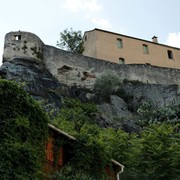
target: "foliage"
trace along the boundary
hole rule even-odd
[[[172,127],[172,125],[163,124],[161,125],[152,125],[147,129],[141,133],[140,141],[140,145],[139,147],[141,151],[140,157],[139,161],[137,165],[138,174],[145,179],[159,179],[157,180],[163,179],[170,180],[179,179],[180,177],[180,169],[179,171],[180,163],[180,137],[179,133],[175,132],[177,127]]]
[[[45,113],[35,101],[23,90],[19,87],[16,83],[5,80],[0,80],[0,101],[1,99],[0,108],[0,170],[0,175],[1,179],[38,179],[38,174],[42,168],[42,164],[44,156],[44,148],[47,135],[47,125],[48,119]]]
[[[81,130],[84,125],[85,127],[85,124],[90,123],[93,121],[93,114],[98,112],[97,108],[93,103],[89,102],[84,103],[77,99],[69,98],[65,98],[63,102],[63,108],[60,110],[59,115],[54,121],[54,124],[57,125],[62,128],[63,127],[65,127],[68,132],[72,132],[74,130],[71,130],[73,126],[73,129],[76,131],[74,132],[80,133]]]
[[[113,158],[125,165],[125,171],[123,174],[123,179],[144,179],[148,180],[155,179],[171,179],[175,180],[180,178],[180,173],[179,169],[180,163],[179,159],[180,159],[180,136],[178,132],[179,124],[173,126],[170,124],[166,124],[162,123],[162,124],[151,125],[151,126],[147,128],[139,134],[130,134],[126,133],[121,130],[116,131],[112,128],[104,129],[101,133],[101,138],[107,148],[109,153],[111,153]]]
[[[111,95],[115,94],[118,86],[120,85],[120,81],[118,77],[112,72],[106,72],[96,79],[94,86],[95,91],[104,99],[102,100],[109,101],[109,99],[110,95]]]
[[[73,160],[72,166],[75,172],[79,169],[85,174],[97,179],[104,175],[103,169],[108,162],[108,159],[112,158],[125,165],[125,171],[123,174],[123,179],[150,179],[171,179],[175,180],[179,178],[179,171],[180,147],[178,130],[179,132],[179,123],[177,122],[175,126],[173,123],[166,123],[166,120],[176,117],[169,115],[175,114],[178,119],[179,117],[179,106],[171,106],[175,113],[167,113],[165,116],[165,111],[160,109],[155,109],[153,103],[144,101],[138,110],[138,113],[141,114],[144,119],[149,118],[157,118],[162,119],[166,116],[166,119],[149,126],[146,123],[146,128],[138,134],[129,134],[119,129],[107,128],[101,129],[93,124],[85,122],[78,134],[74,126],[73,121],[71,121],[72,116],[60,116],[67,120],[61,120],[61,125],[66,122],[69,126],[70,131],[76,136],[77,141],[73,153]],[[92,110],[88,111],[88,107],[86,104],[74,99],[67,99],[64,108],[64,113],[69,113],[68,108],[73,109],[78,113],[77,107],[81,109],[87,117],[91,119]],[[156,112],[162,112],[164,112],[159,114],[159,118]],[[92,120],[88,120],[88,122],[93,122]]]
[[[101,138],[102,140],[105,144],[106,148],[108,148],[108,152],[110,153],[113,158],[124,165],[125,165],[125,168],[127,171],[132,173],[137,162],[137,158],[140,152],[138,146],[139,146],[138,142],[138,138],[137,134],[129,134],[121,130],[119,130],[115,131],[114,129],[110,128],[106,129],[105,128],[102,132],[101,130]]]
[[[92,177],[96,179],[97,178],[104,176],[105,172],[105,166],[109,160],[108,153],[105,148],[103,141],[99,137],[100,130],[93,122],[93,114],[98,112],[97,107],[93,103],[89,102],[84,102],[84,103],[77,99],[67,98],[69,99],[64,99],[63,106],[58,117],[54,120],[55,125],[69,133],[74,135],[76,137],[76,141],[73,150],[73,157],[72,164],[75,171],[81,170],[83,172],[87,175]]]
[[[178,123],[180,123],[180,104],[178,105],[171,105],[163,107],[158,107],[151,101],[142,101],[139,106],[137,111],[138,113],[142,118],[139,123],[143,126],[149,125],[155,123],[162,123],[162,122],[174,125]]]
[[[75,145],[73,155],[74,153],[73,161],[73,165],[76,170],[82,169],[81,170],[95,179],[103,179],[105,176],[105,166],[108,165],[109,161],[110,158],[105,145],[101,139],[99,137],[99,130],[97,129],[92,129],[90,128],[86,133],[82,133],[75,136],[77,140]]]
[[[79,170],[75,169],[77,170],[75,170],[72,165],[69,164],[65,166],[59,171],[57,171],[53,176],[52,175],[50,179],[53,180],[73,180],[71,179],[76,180],[95,180],[94,178],[84,172],[85,171]]]
[[[62,32],[60,34],[60,41],[57,42],[57,46],[58,46],[68,51],[77,53],[82,54],[84,50],[83,44],[83,40],[81,31],[74,31],[71,27],[70,30],[66,29]]]

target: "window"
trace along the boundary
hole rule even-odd
[[[21,40],[21,35],[14,35],[15,40]]]
[[[125,64],[125,59],[123,58],[119,58],[119,64]]]
[[[149,52],[148,45],[144,44],[143,45],[143,53],[145,54],[149,54]]]
[[[173,59],[173,54],[171,50],[169,50],[167,51],[168,57],[169,59]]]
[[[117,47],[119,48],[123,48],[123,44],[122,39],[118,38],[117,39]]]

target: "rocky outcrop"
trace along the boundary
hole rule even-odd
[[[102,116],[108,123],[108,121],[112,121],[114,119],[112,118],[120,117],[122,117],[120,118],[127,117],[125,118],[132,116],[132,115],[128,110],[127,105],[123,99],[115,95],[111,95],[110,98],[110,103],[105,103],[98,105],[99,110],[102,112]]]
[[[179,86],[174,84],[175,85],[171,85],[153,84],[145,84],[140,82],[136,82],[130,81],[132,82],[124,83],[122,87],[122,88],[124,92],[125,92],[128,97],[128,95],[132,96],[133,94],[133,100],[132,98],[131,105],[133,106],[137,106],[141,100],[149,100],[153,102],[157,107],[161,107],[169,105],[178,104],[179,104],[180,100]]]
[[[46,69],[43,64],[31,61],[27,59],[16,58],[11,61],[5,62],[3,64],[0,68],[0,73],[2,78],[9,80],[13,80],[17,82],[22,85],[24,89],[36,99],[47,105],[53,105],[53,107],[57,107],[56,108],[61,106],[61,98],[63,95],[63,89],[67,87],[64,86],[53,77]]]
[[[45,65],[34,60],[30,59],[19,58],[15,58],[4,63],[0,68],[0,78],[17,81],[24,89],[36,99],[42,102],[44,108],[48,111],[57,111],[61,108],[62,104],[62,99],[67,96],[78,98],[84,101],[90,100],[96,102],[98,106],[100,113],[94,117],[97,123],[104,127],[111,126],[117,128],[121,128],[128,132],[136,132],[140,130],[140,128],[136,123],[136,111],[140,102],[143,100],[149,100],[153,101],[156,105],[160,107],[173,104],[177,104],[180,102],[179,85],[152,84],[144,83],[137,81],[124,81],[115,95],[110,95],[110,102],[98,101],[98,97],[99,95],[94,92],[92,88],[84,88],[83,86],[79,86],[75,83],[74,85],[69,86],[65,83],[66,79],[62,82],[50,73],[47,69]],[[84,81],[89,81],[94,82],[96,78],[96,75],[90,71],[85,71],[83,70],[79,71],[67,65],[65,65],[58,69],[59,76],[64,76],[69,75],[73,76],[75,73],[78,78],[74,78],[76,82],[79,77],[80,81],[86,80]],[[77,73],[81,72],[81,74]]]

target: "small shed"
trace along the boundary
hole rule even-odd
[[[76,139],[63,131],[50,124],[48,125],[49,129],[48,140],[47,140],[45,152],[46,152],[45,170],[46,173],[52,173],[56,171],[62,167],[67,163],[69,162],[72,156],[71,153],[72,147],[73,149],[73,144]]]
[[[50,124],[48,124],[49,129],[48,140],[47,140],[45,152],[46,152],[46,159],[44,167],[44,172],[47,174],[52,174],[56,171],[60,169],[70,161],[72,157],[72,151],[74,142],[75,144],[76,138],[70,135]],[[108,166],[108,164],[105,168],[106,172],[110,178],[115,180],[119,180],[119,174],[123,172],[124,166],[118,162],[112,159],[111,162],[112,162],[111,166]]]

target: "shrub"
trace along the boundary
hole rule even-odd
[[[106,72],[96,79],[94,87],[95,90],[99,95],[100,96],[106,101],[109,101],[110,94],[111,95],[115,94],[116,91],[118,86],[120,85],[120,81],[118,77],[118,76],[111,72]]]
[[[137,111],[141,118],[141,119],[139,122],[140,125],[145,126],[156,123],[157,124],[166,123],[170,124],[175,125],[178,123],[180,123],[180,105],[171,105],[163,107],[158,107],[151,101],[142,101],[139,105],[138,109]]]

